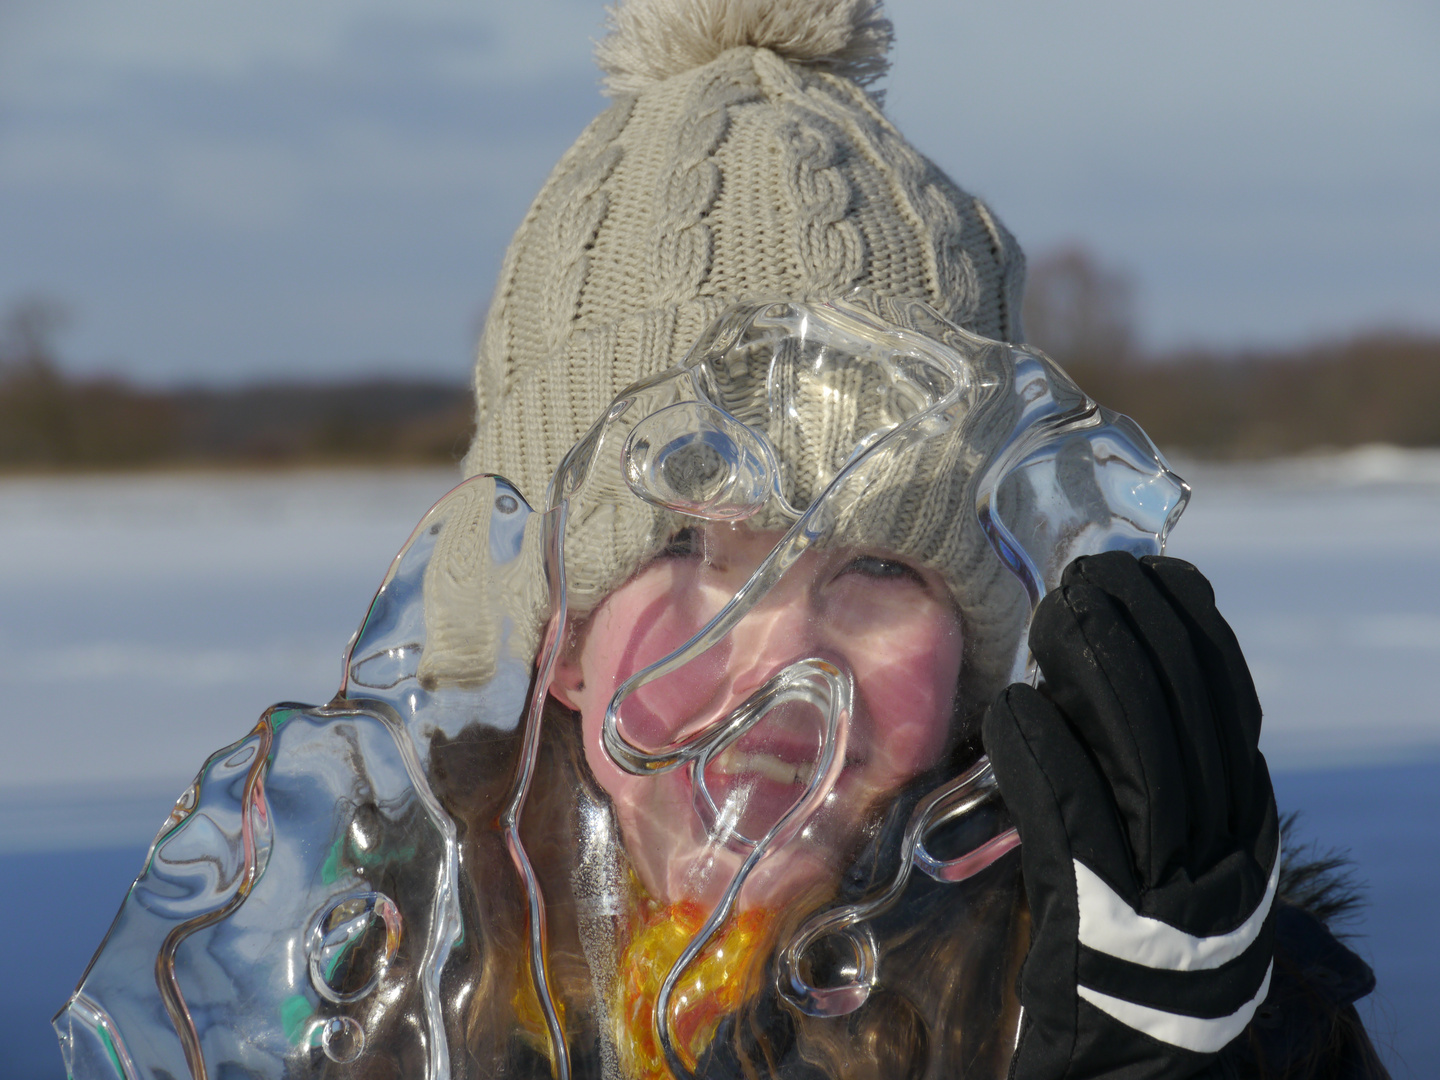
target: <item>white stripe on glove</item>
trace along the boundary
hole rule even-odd
[[[1177,971],[1214,969],[1241,955],[1256,939],[1271,908],[1278,885],[1280,858],[1278,848],[1265,895],[1252,914],[1235,931],[1210,937],[1196,937],[1159,920],[1139,914],[1101,878],[1077,859],[1074,863],[1078,897],[1080,943],[1096,951],[1149,968]]]
[[[1217,1053],[1242,1032],[1269,990],[1273,968],[1273,960],[1255,997],[1228,1016],[1207,1019],[1166,1012],[1100,993],[1082,985],[1077,987],[1078,995],[1122,1023],[1160,1041],[1200,1053]]]

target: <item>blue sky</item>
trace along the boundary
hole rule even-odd
[[[591,0],[532,0],[504,5],[476,0],[244,0],[4,0],[0,5],[0,306],[38,292],[66,301],[76,318],[61,347],[72,369],[117,371],[147,382],[231,382],[257,377],[392,373],[463,377],[504,244],[549,167],[602,103],[588,52],[604,14]],[[888,90],[891,117],[965,187],[985,196],[1032,255],[1077,240],[1136,278],[1143,336],[1151,345],[1287,345],[1391,324],[1440,331],[1440,9],[1430,0],[1216,0],[1203,6],[1117,0],[891,0],[897,38]]]

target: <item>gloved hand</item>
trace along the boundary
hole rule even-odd
[[[1191,1077],[1206,1070],[1217,1052],[1242,1032],[1269,989],[1272,953],[1271,910],[1278,878],[1279,834],[1269,772],[1257,747],[1262,710],[1233,632],[1216,610],[1211,586],[1192,565],[1178,560],[1113,552],[1075,560],[1037,610],[1029,641],[1045,680],[1040,690],[1016,683],[1003,692],[986,714],[982,734],[1004,797],[1021,834],[1024,882],[1032,917],[1032,944],[1019,981],[1024,1016],[1010,1075],[1015,1079]]]

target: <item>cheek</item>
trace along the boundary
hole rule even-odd
[[[857,690],[863,704],[866,728],[861,734],[869,742],[867,758],[874,772],[888,774],[874,778],[881,783],[902,782],[934,764],[948,743],[961,664],[962,640],[958,623],[948,611],[937,611],[931,616],[891,630],[863,651],[854,666]]]
[[[587,733],[598,741],[600,720],[617,688],[630,676],[674,651],[691,638],[718,610],[718,599],[680,574],[658,570],[619,589],[598,609],[587,634],[580,659],[585,688],[582,699]],[[654,750],[668,743],[713,697],[729,663],[730,643],[723,641],[689,663],[632,693],[621,708],[621,727],[628,740]]]

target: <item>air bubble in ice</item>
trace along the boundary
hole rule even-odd
[[[391,689],[406,679],[414,676],[418,669],[422,648],[416,641],[382,649],[351,663],[350,679],[354,684],[374,689]]]
[[[361,999],[373,991],[395,954],[401,935],[401,916],[393,901],[382,893],[364,892],[339,898],[324,907],[313,923],[307,948],[311,981],[318,993],[331,1002],[346,1003]]]
[[[327,1057],[339,1064],[351,1063],[358,1058],[364,1050],[366,1039],[364,1028],[353,1018],[341,1016],[328,1019],[321,1029],[321,1045]]]
[[[773,488],[775,473],[771,455],[762,440],[750,429],[717,407],[698,401],[686,401],[661,409],[638,423],[626,443],[624,457],[626,480],[632,491],[647,502],[688,515],[711,520],[744,520],[761,509]]]

